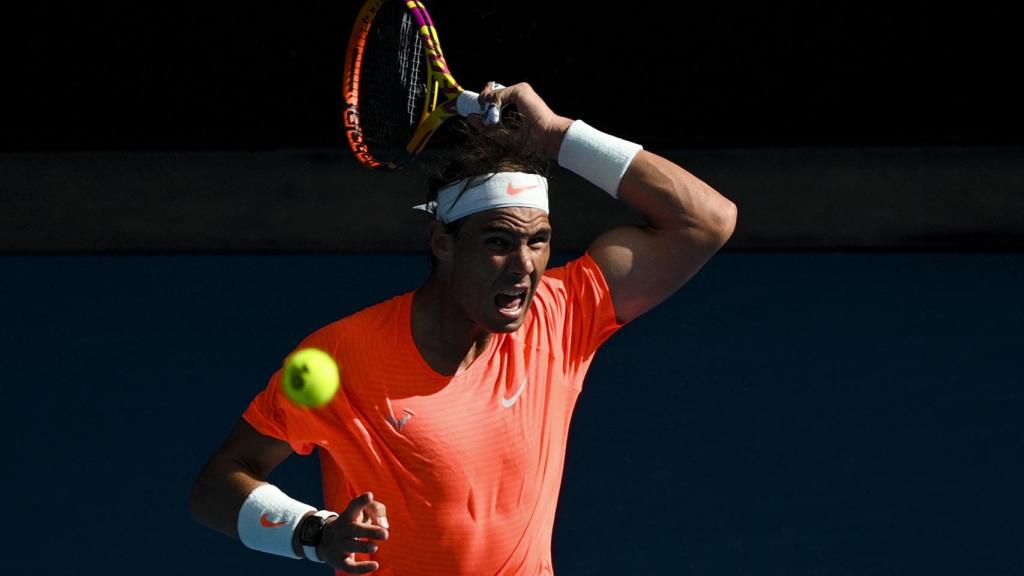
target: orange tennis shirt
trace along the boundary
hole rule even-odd
[[[340,512],[358,494],[369,491],[387,507],[390,535],[375,554],[357,557],[379,561],[381,575],[552,575],[551,540],[571,414],[596,348],[619,328],[606,281],[594,260],[587,254],[563,267],[551,269],[542,278],[522,326],[514,333],[493,335],[487,350],[462,372],[453,376],[438,374],[423,359],[413,341],[411,330],[412,293],[400,295],[323,327],[305,339],[299,347],[316,346],[334,355],[341,370],[341,389],[328,406],[314,411],[295,407],[281,394],[279,370],[243,415],[260,433],[286,441],[301,455],[319,447],[326,508]]]

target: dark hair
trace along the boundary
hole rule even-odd
[[[501,125],[487,128],[482,131],[464,124],[459,129],[463,139],[452,151],[442,157],[428,180],[428,202],[436,201],[440,189],[457,181],[478,176],[482,177],[497,172],[518,172],[538,174],[547,177],[549,162],[540,145],[530,133],[530,129],[519,114],[513,113],[503,119]],[[457,236],[467,217],[445,224],[445,233]],[[432,267],[437,263],[431,251],[428,256]]]
[[[442,159],[443,167],[435,170],[428,180],[428,202],[436,201],[440,189],[459,180],[501,172],[520,172],[538,174],[546,177],[550,163],[537,141],[531,136],[529,127],[518,114],[512,113],[499,126],[489,127],[481,131],[463,124],[460,130],[464,138],[456,148]],[[456,236],[465,218],[446,224],[445,231]]]

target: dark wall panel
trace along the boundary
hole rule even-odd
[[[555,566],[561,575],[606,573],[795,574],[1017,574],[1024,471],[1021,467],[1024,363],[1020,354],[1020,328],[1024,323],[1024,261],[1018,254],[776,254],[720,254],[679,294],[611,339],[594,362],[574,419],[555,540]],[[0,342],[5,370],[0,386],[5,455],[0,463],[8,522],[2,530],[9,553],[0,556],[2,574],[132,573],[170,574],[324,574],[324,567],[259,554],[190,522],[185,501],[194,476],[274,369],[304,335],[330,320],[419,285],[427,268],[421,256],[8,256],[0,257]],[[319,502],[318,470],[314,458],[292,458],[271,478],[301,500]],[[40,533],[25,526],[48,518],[58,524]]]
[[[428,163],[421,163],[404,172],[387,173],[365,170],[340,149],[312,150],[118,153],[106,152],[0,154],[0,252],[352,252],[419,251],[425,248],[426,217],[409,207],[425,201]],[[931,147],[927,148],[862,148],[656,149],[710,183],[739,206],[739,223],[728,249],[1024,249],[1024,148]],[[561,250],[580,250],[608,227],[637,221],[626,208],[573,174],[555,168],[550,182],[555,245]]]

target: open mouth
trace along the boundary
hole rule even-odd
[[[525,303],[528,291],[524,288],[513,288],[513,289],[502,291],[497,294],[494,299],[497,310],[502,315],[509,318],[515,318],[519,316]]]

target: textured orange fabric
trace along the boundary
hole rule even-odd
[[[515,333],[494,335],[487,350],[459,375],[444,376],[429,368],[411,338],[411,293],[398,296],[319,329],[299,345],[320,347],[333,355],[341,368],[341,391],[324,409],[312,410],[292,406],[280,391],[280,371],[275,374],[243,415],[259,432],[289,442],[295,451],[306,455],[319,446],[326,508],[340,511],[357,495],[370,490],[387,508],[391,536],[372,557],[380,563],[382,575],[430,575],[551,574],[551,536],[563,467],[570,418],[586,372],[598,346],[619,327],[608,289],[598,266],[588,254],[561,267],[549,270],[539,285],[523,325]]]

